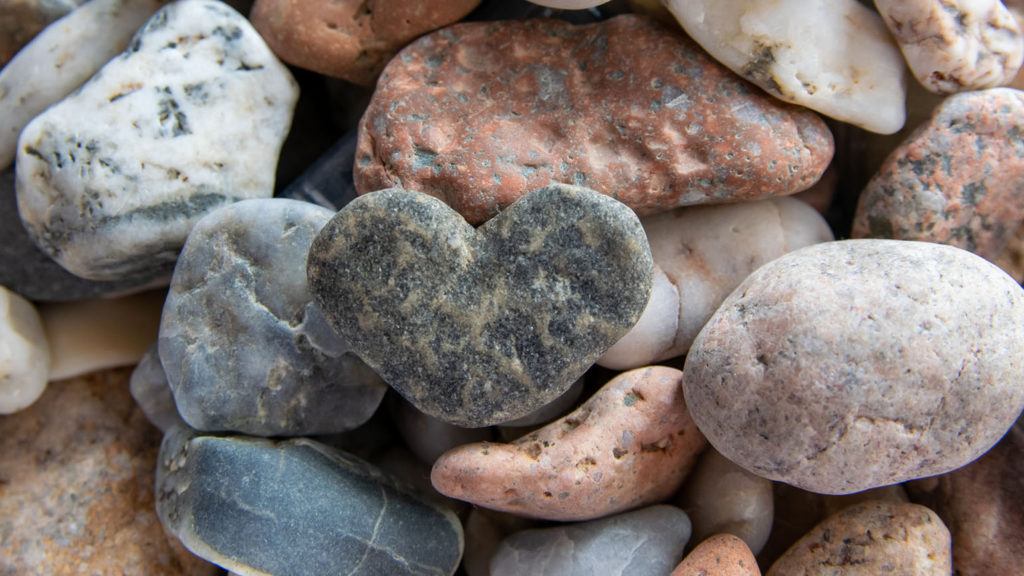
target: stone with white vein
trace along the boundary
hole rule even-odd
[[[157,277],[169,272],[193,223],[213,208],[241,199],[272,196],[277,159],[298,96],[296,83],[244,17],[223,3],[211,0],[181,0],[158,11],[132,40],[126,52],[112,60],[75,93],[37,117],[22,132],[17,149],[16,180],[20,216],[36,243],[73,274],[96,280]]]
[[[666,4],[689,35],[720,62],[780,99],[807,107],[826,115],[871,131],[886,134],[897,132],[905,122],[905,65],[903,57],[878,14],[854,0],[781,0],[770,2],[755,0],[665,0]]]

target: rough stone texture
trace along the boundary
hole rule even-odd
[[[823,218],[809,205],[791,198],[774,198],[769,200],[726,205],[685,207],[646,217],[641,220],[648,238],[655,264],[664,272],[665,279],[661,284],[657,281],[647,308],[637,325],[597,362],[602,365],[614,369],[626,369],[646,365],[685,354],[696,336],[725,298],[756,268],[790,251],[813,244],[833,240],[832,232]]]
[[[274,442],[256,438],[197,436],[187,429],[177,428],[163,438],[157,472],[157,511],[163,524],[193,552],[229,570],[245,574],[272,574],[279,576],[319,574],[382,575],[452,575],[457,567],[463,550],[463,533],[458,518],[451,512],[400,487],[374,467],[350,455],[307,439]]]
[[[1024,177],[1024,93],[1013,89],[996,89],[950,96],[935,110],[930,121],[921,127],[891,153],[860,196],[852,230],[853,238],[890,238],[945,243],[974,252],[986,258],[994,258],[1006,245],[1024,218],[1024,195],[1019,183]]]
[[[917,504],[879,502],[875,501],[851,506],[825,520],[791,547],[768,571],[766,576],[783,576],[803,574],[832,574],[844,576],[875,576],[882,574],[925,576],[949,576],[951,572],[950,532],[934,512]]]
[[[856,0],[778,0],[771,2],[755,0],[665,0],[666,4],[687,32],[718,61],[780,99],[808,107],[838,120],[856,125],[869,131],[887,134],[898,131],[904,125],[905,67],[904,59],[880,16]]]
[[[4,67],[18,51],[48,25],[76,8],[81,2],[77,0],[5,0],[0,6],[0,68]]]
[[[690,525],[685,513],[671,506],[659,505],[598,520],[550,528],[527,530],[511,535],[503,541],[491,562],[490,570],[491,576],[517,576],[525,574],[556,574],[562,576],[591,576],[597,574],[612,576],[664,576],[680,561],[684,547],[690,535]]]
[[[372,86],[380,73],[397,51],[420,35],[460,20],[478,5],[481,0],[440,0],[409,2],[396,2],[388,0],[317,0],[310,2],[296,2],[289,0],[257,0],[250,15],[253,25],[261,34],[278,57],[293,65],[363,85]]]
[[[34,119],[23,131],[18,145],[16,171],[20,214],[35,242],[72,273],[95,280],[152,279],[169,273],[192,224],[211,209],[235,200],[272,195],[276,161],[298,93],[293,79],[242,16],[216,0],[185,0],[168,5],[152,17],[131,42],[127,51],[107,64],[78,91]]]
[[[8,167],[14,161],[19,135],[24,127],[36,116],[71,93],[110,60],[124,50],[135,33],[167,0],[92,0],[51,25],[40,34],[0,71],[0,169]]]
[[[100,282],[83,279],[68,272],[37,247],[23,226],[17,207],[14,172],[13,168],[0,173],[0,284],[28,299],[36,302],[82,300],[102,295],[112,296],[145,289],[136,282]]]
[[[220,570],[187,552],[162,529],[155,512],[153,485],[159,435],[133,403],[128,391],[128,370],[123,369],[50,384],[45,394],[32,407],[12,416],[0,416],[0,555],[0,574],[54,576],[129,574],[153,576],[214,576]]]
[[[640,222],[625,205],[590,190],[555,184],[530,193],[476,231],[457,213],[430,195],[393,189],[362,196],[345,207],[323,228],[310,249],[308,271],[310,289],[316,302],[354,351],[419,410],[450,423],[468,427],[486,426],[522,417],[564,393],[608,347],[626,333],[639,318],[650,294],[652,262]]]
[[[370,418],[379,405],[388,386],[352,352],[314,305],[305,279],[306,257],[313,239],[334,213],[309,203],[285,199],[244,200],[214,211],[195,224],[179,258],[161,318],[159,342],[160,358],[183,419],[196,430],[233,431],[262,436],[298,436],[335,433],[355,428]]]
[[[792,252],[758,269],[729,296],[696,340],[686,360],[684,383],[687,404],[701,431],[724,456],[756,474],[820,493],[843,494],[947,472],[969,463],[991,448],[1013,423],[1024,407],[1024,385],[1018,376],[1024,361],[1024,290],[996,266],[968,252],[939,244],[885,240],[853,240],[816,245]]]
[[[165,433],[176,425],[188,426],[180,416],[159,357],[157,346],[155,342],[143,356],[133,371],[130,378],[130,392],[132,397],[151,423]]]
[[[717,534],[704,540],[691,552],[684,559],[672,572],[669,576],[762,576],[754,555],[742,539],[730,534]]]
[[[994,87],[1005,84],[1014,78],[1024,59],[1024,38],[1014,17],[1000,0],[874,0],[879,12],[902,50],[910,69],[921,84],[935,93],[946,94]]]
[[[586,186],[623,202],[642,215],[691,204],[747,200],[794,193],[809,187],[819,178],[834,153],[831,134],[815,114],[776,102],[713,61],[680,32],[643,16],[625,15],[596,24],[576,26],[550,19],[458,24],[418,40],[400,53],[383,73],[371,104],[361,122],[355,176],[360,194],[397,186],[441,197],[474,225],[484,221],[530,190],[555,182]]]
[[[509,444],[481,443],[461,446],[443,455],[434,465],[431,478],[435,488],[443,494],[489,508],[525,516],[559,521],[588,520],[662,501],[677,490],[707,444],[693,422],[683,400],[680,371],[665,367],[651,367],[623,373],[606,384],[576,411]]]
[[[915,501],[935,510],[952,532],[954,576],[981,576],[1018,573],[1024,561],[1024,543],[1020,536],[1024,531],[1024,433],[1020,420],[994,448],[978,460],[959,470],[937,477],[908,483],[908,488]]]
[[[43,392],[47,384],[50,362],[50,349],[40,318],[34,306],[23,298],[0,285],[0,414],[8,414],[22,410],[32,404]]]
[[[712,448],[705,451],[677,497],[677,503],[688,515],[693,525],[693,540],[700,542],[716,534],[726,533],[740,537],[754,554],[759,554],[768,539],[773,527],[774,509],[772,482],[750,473],[724,457]]]

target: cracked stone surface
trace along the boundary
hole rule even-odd
[[[451,576],[459,564],[463,549],[462,527],[454,513],[403,488],[374,467],[350,455],[311,440],[299,439],[276,442],[257,438],[200,436],[180,426],[166,435],[160,449],[156,481],[157,511],[163,524],[192,552],[233,572],[248,575],[303,576],[313,574]]]
[[[571,576],[591,576],[597,574],[612,576],[662,576],[669,573],[683,557],[683,550],[690,536],[690,524],[684,512],[672,506],[658,505],[601,519],[549,528],[527,530],[515,533],[503,540],[491,561],[490,576],[517,576],[525,574]]]
[[[463,445],[444,454],[435,462],[430,479],[439,492],[483,507],[529,517],[562,521],[588,520],[662,501],[677,491],[707,444],[692,420],[683,399],[680,371],[666,367],[651,367],[629,371],[611,380],[575,411],[509,444],[485,442]]]
[[[1024,38],[1014,16],[1000,0],[875,0],[875,4],[900,47],[913,74],[922,85],[936,93],[945,94],[989,88],[1005,84],[1012,80],[1020,68],[1024,55]]]
[[[786,576],[800,574],[840,574],[844,576],[876,576],[880,574],[892,574],[924,576],[949,576],[952,572],[950,532],[935,512],[917,504],[872,501],[849,507],[829,517],[797,542],[771,566],[765,576]]]
[[[77,91],[35,118],[20,134],[16,159],[16,184],[20,215],[35,243],[72,273],[93,280],[150,280],[169,274],[189,230],[200,217],[217,207],[240,199],[272,196],[278,153],[290,125],[298,90],[289,72],[273,55],[247,20],[222,2],[211,0],[182,0],[160,9],[133,38],[125,52],[112,60]]]
[[[1019,184],[1024,177],[1024,92],[1005,87],[950,96],[936,108],[931,118],[890,154],[860,196],[851,234],[855,238],[890,238],[944,243],[974,252],[988,259],[995,259],[1011,240],[1024,218],[1024,194]]]
[[[1024,357],[1024,289],[993,264],[969,252],[940,244],[887,240],[850,240],[815,245],[792,252],[758,269],[729,296],[696,339],[684,367],[685,400],[697,424],[713,446],[726,457],[755,474],[815,492],[845,494],[951,471],[983,455],[1010,428],[1024,406],[1024,384],[1018,376]]]
[[[196,223],[180,255],[163,310],[159,340],[159,356],[182,418],[196,430],[233,431],[262,436],[294,436],[337,433],[357,427],[369,419],[379,405],[388,386],[352,352],[315,306],[305,281],[306,257],[314,237],[334,214],[329,210],[309,203],[286,199],[258,199],[238,202],[213,212]]]
[[[355,169],[356,188],[362,194],[397,186],[438,196],[475,225],[487,220],[525,193],[554,182],[584,186],[618,199],[643,216],[683,205],[743,201],[795,193],[814,185],[832,158],[834,147],[831,133],[817,115],[777,101],[723,68],[678,30],[642,16],[622,15],[600,23],[577,26],[551,19],[456,24],[411,43],[386,68],[361,123]]]
[[[476,230],[442,201],[425,194],[393,188],[359,197],[336,214],[313,241],[308,260],[309,287],[318,306],[359,356],[419,410],[446,422],[467,427],[482,427],[520,418],[552,401],[572,386],[600,355],[635,324],[648,300],[652,281],[652,259],[639,219],[624,204],[585,188],[553,184],[530,193]]]

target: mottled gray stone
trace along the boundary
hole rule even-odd
[[[309,203],[285,199],[260,199],[237,202],[214,212],[197,223],[181,253],[163,311],[159,341],[160,357],[181,415],[196,430],[234,431],[263,436],[291,436],[333,433],[355,428],[371,417],[388,388],[378,376],[351,352],[313,304],[305,279],[306,256],[314,237],[333,214],[329,210]]]
[[[492,425],[523,416],[560,396],[610,346],[631,328],[646,306],[652,282],[652,260],[645,235],[635,214],[621,203],[584,188],[556,184],[531,192],[476,230],[438,198],[393,188],[359,197],[338,213],[321,231],[310,249],[308,271],[310,289],[316,302],[356,352],[390,384],[420,410],[448,422],[468,427]]]
[[[154,343],[137,364],[130,377],[130,392],[132,397],[152,424],[165,433],[175,425],[188,426],[179,414],[163,368],[160,362],[157,345]]]
[[[551,528],[527,530],[513,534],[503,541],[491,561],[490,576],[546,575],[573,576],[592,576],[596,574],[611,576],[665,576],[683,559],[683,550],[690,536],[691,528],[689,520],[684,512],[672,506],[658,505],[601,519]]]
[[[354,576],[401,575],[450,575],[457,569],[463,549],[463,531],[455,514],[402,488],[372,466],[352,456],[307,439],[276,442],[255,438],[198,436],[185,428],[175,428],[165,437],[160,450],[156,483],[157,511],[163,524],[193,553],[242,575],[271,574],[278,576],[325,574],[346,574]]]
[[[96,280],[150,279],[169,273],[191,227],[202,216],[220,205],[247,198],[272,196],[275,167],[282,142],[289,129],[298,89],[287,69],[279,63],[246,19],[223,3],[212,0],[179,0],[158,11],[134,37],[125,52],[108,63],[77,91],[36,117],[21,133],[16,154],[17,195],[20,214],[35,243],[73,274]]]

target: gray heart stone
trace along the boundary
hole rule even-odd
[[[521,417],[558,397],[607,349],[634,325],[646,306],[652,285],[653,263],[646,237],[635,214],[620,202],[585,188],[553,184],[529,193],[476,230],[457,213],[435,197],[399,189],[382,190],[356,199],[333,217],[314,240],[308,258],[308,283],[315,302],[356,353],[402,395],[422,411],[453,424],[470,427],[488,426]]]

